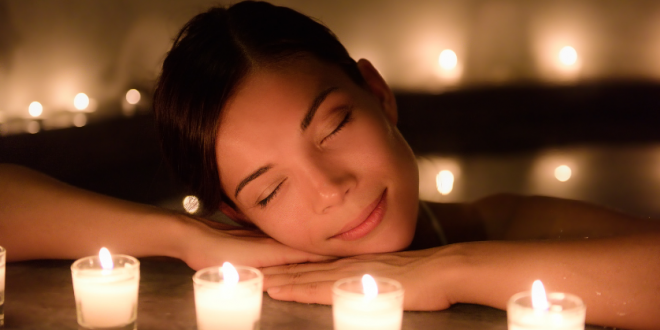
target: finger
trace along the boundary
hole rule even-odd
[[[272,263],[268,265],[263,265],[270,267],[279,265],[296,264],[304,264],[328,261],[336,259],[336,257],[318,255],[293,249],[292,248],[284,247],[284,251],[278,251],[280,258],[276,263]]]
[[[267,267],[260,270],[266,275],[289,274],[317,271],[325,271],[335,269],[338,267],[331,261],[336,261],[338,257],[320,256],[313,255],[310,259],[308,263],[290,263],[290,264]]]
[[[303,272],[280,274],[265,275],[263,285],[265,290],[272,287],[276,287],[290,285],[297,285],[309,283],[330,281],[330,283],[342,278],[361,275],[361,273],[353,273],[355,272],[339,269],[334,269],[336,270],[323,271]]]
[[[330,305],[332,302],[332,296],[331,291],[334,281],[325,281],[323,282],[315,282],[293,285],[288,285],[273,287],[269,288],[267,291],[270,297],[277,300],[301,302],[302,303],[313,303]]]

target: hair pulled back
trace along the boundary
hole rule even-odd
[[[235,208],[221,187],[215,148],[221,110],[246,75],[255,67],[277,63],[300,54],[308,54],[330,63],[338,64],[349,77],[360,84],[364,81],[355,62],[330,30],[318,22],[291,9],[263,2],[246,1],[224,8],[216,7],[194,17],[183,27],[164,61],[162,71],[154,95],[155,120],[165,158],[179,179],[201,200],[205,215],[217,209],[222,201]]]

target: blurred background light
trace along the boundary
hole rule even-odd
[[[455,52],[449,49],[444,49],[440,54],[438,60],[440,67],[445,70],[451,70],[456,68],[458,61],[457,57]]]
[[[578,54],[574,48],[569,46],[565,46],[565,47],[561,49],[558,55],[559,60],[562,64],[567,66],[571,66],[576,64],[578,58]]]
[[[506,0],[496,1],[426,0],[407,2],[396,0],[333,1],[271,0],[275,4],[289,6],[324,22],[340,39],[354,59],[369,59],[396,93],[397,101],[410,100],[400,111],[402,121],[410,124],[404,134],[418,158],[420,199],[435,202],[464,202],[501,192],[537,194],[580,199],[660,215],[660,148],[652,150],[646,144],[660,142],[660,134],[639,130],[657,121],[655,96],[660,80],[660,1],[636,0],[612,1],[603,6],[601,1]],[[126,198],[146,199],[165,194],[159,186],[148,193],[138,194],[133,189],[141,177],[145,187],[155,187],[151,174],[162,165],[160,150],[146,145],[157,139],[152,135],[151,90],[176,32],[202,8],[227,4],[227,0],[176,1],[98,2],[71,0],[67,4],[13,0],[0,3],[0,110],[0,135],[12,135],[1,151],[5,161],[26,158],[25,163],[41,170],[66,171],[83,186],[94,180],[110,187],[102,193],[113,193],[121,180]],[[181,212],[182,195],[179,189],[167,196],[173,208]],[[187,212],[198,212],[199,200],[191,195],[182,201]],[[81,159],[78,167],[87,167],[91,178],[77,179],[75,162]],[[609,99],[610,89],[601,89],[612,82],[623,84],[613,90],[623,92]],[[86,129],[50,132],[72,126],[93,126]],[[116,171],[117,154],[121,154],[124,171]],[[70,157],[64,150],[78,151],[84,157]],[[120,131],[134,138],[116,139],[116,131]],[[112,142],[123,147],[103,148],[98,146]],[[91,162],[90,150],[98,151],[96,163]],[[550,107],[544,100],[562,100]],[[131,119],[111,120],[123,114]],[[39,157],[26,157],[24,150]]]
[[[561,182],[565,182],[569,180],[571,177],[572,173],[571,168],[565,165],[560,165],[555,169],[554,174],[556,179]]]
[[[40,102],[35,101],[29,104],[28,110],[29,114],[33,117],[38,117],[42,115],[43,111],[43,107]]]
[[[448,195],[453,189],[454,180],[454,176],[452,172],[448,170],[441,170],[436,177],[436,185],[439,193],[443,195]]]
[[[133,105],[138,104],[141,98],[141,95],[139,91],[135,89],[131,89],[126,93],[125,97],[126,101],[130,104]]]
[[[27,123],[26,130],[27,132],[31,134],[35,134],[39,132],[41,128],[41,126],[39,122],[37,121],[30,121]]]
[[[199,210],[200,204],[199,200],[196,196],[191,195],[184,197],[184,198],[182,203],[185,210],[187,212],[190,214],[194,214],[195,213]]]
[[[72,122],[75,127],[82,127],[86,125],[87,123],[87,116],[83,113],[78,113],[73,116]]]
[[[422,200],[436,202],[450,202],[457,201],[464,197],[458,183],[461,176],[461,166],[456,158],[434,155],[429,155],[422,157],[418,157],[417,161],[419,173],[419,198]]]
[[[82,110],[80,111],[87,109],[90,103],[89,97],[84,93],[78,93],[74,98],[73,102],[74,106],[77,110]]]

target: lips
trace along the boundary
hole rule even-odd
[[[349,223],[336,235],[330,238],[335,238],[343,240],[356,240],[365,236],[378,226],[382,220],[384,216],[386,208],[386,197],[387,189],[375,201],[368,205],[358,218]]]

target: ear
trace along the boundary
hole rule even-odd
[[[245,224],[251,223],[245,215],[239,210],[237,210],[233,207],[222,201],[219,208],[222,213],[223,213],[228,217],[235,222]]]
[[[372,63],[365,59],[360,59],[357,63],[358,68],[362,75],[369,89],[378,99],[389,121],[394,125],[396,125],[398,118],[398,113],[395,96],[383,78],[372,64]]]

